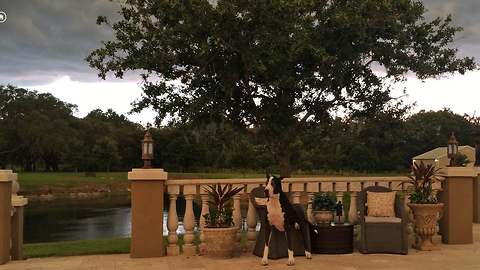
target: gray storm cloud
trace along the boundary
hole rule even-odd
[[[9,84],[26,86],[47,84],[66,76],[70,76],[71,80],[82,82],[98,82],[96,70],[90,68],[84,59],[88,53],[101,46],[101,40],[113,40],[113,32],[105,26],[99,26],[94,23],[98,15],[105,15],[113,21],[119,18],[117,12],[118,4],[105,0],[87,0],[83,1],[73,0],[0,0],[0,11],[7,13],[8,19],[0,25],[0,84]],[[453,25],[465,27],[465,32],[451,45],[460,49],[459,57],[472,56],[480,60],[480,12],[480,1],[474,0],[447,1],[443,0],[427,0],[423,2],[430,12],[425,15],[426,19],[432,19],[438,16],[444,17],[448,14],[452,14],[453,20]]]

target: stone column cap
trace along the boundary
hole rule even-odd
[[[167,178],[168,174],[162,169],[144,169],[140,168],[136,169],[135,168],[130,172],[128,172],[128,180],[132,181],[139,180],[167,180]]]
[[[27,203],[28,205],[28,199],[18,195],[13,195],[12,198],[12,204],[14,207],[18,207],[25,206]]]
[[[17,173],[13,173],[13,171],[11,170],[0,170],[0,182],[5,181],[5,182],[12,181],[16,181],[17,179]]]
[[[480,167],[447,167],[440,169],[437,174],[440,176],[449,177],[475,177],[480,174]]]

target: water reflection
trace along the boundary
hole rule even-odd
[[[25,208],[24,225],[24,243],[39,243],[98,239],[109,238],[123,238],[131,236],[131,208],[129,195],[118,195],[116,196],[108,196],[94,199],[56,198],[51,201],[38,201],[30,200]],[[181,204],[178,210],[179,216],[178,218],[179,222],[177,233],[184,235],[183,220],[184,209]],[[167,220],[168,212],[164,211],[164,235],[168,235]],[[195,210],[196,224],[195,231],[199,230],[198,223],[198,219],[200,215],[199,211]]]
[[[29,201],[25,208],[24,225],[24,243],[37,243],[67,241],[88,240],[95,239],[110,238],[129,237],[131,230],[131,217],[130,200],[129,196],[111,196],[103,198],[78,200],[69,198],[63,199],[54,199],[51,201]]]
[[[24,225],[24,243],[39,243],[69,241],[87,240],[109,238],[123,238],[131,236],[131,213],[130,196],[128,195],[115,195],[92,199],[56,198],[51,201],[38,201],[30,200],[25,208]],[[183,217],[185,210],[185,206],[180,200],[177,206],[178,218],[179,222],[177,232],[179,234],[184,234]],[[198,220],[199,220],[201,207],[195,204],[194,213],[196,221],[195,231],[199,231]],[[166,204],[163,217],[164,221],[163,234],[168,235],[167,221],[168,213]],[[243,229],[247,228],[244,216],[243,225]],[[259,230],[259,224],[256,229]]]

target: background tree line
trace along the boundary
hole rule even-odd
[[[119,115],[110,109],[104,112],[99,109],[93,110],[84,118],[75,117],[76,105],[64,102],[50,94],[43,94],[9,85],[0,85],[0,167],[28,171],[125,171],[142,166],[141,153],[141,143],[146,129],[139,124],[131,122],[123,115]],[[445,146],[453,130],[461,145],[475,145],[470,133],[480,128],[479,117],[457,115],[448,109],[411,114],[411,107],[399,103],[385,108],[371,116],[358,116],[331,117],[319,123],[311,123],[292,144],[291,162],[293,170],[312,173],[355,172],[396,172],[404,170],[410,165],[412,157],[435,148]],[[149,128],[155,142],[155,157],[152,165],[173,172],[215,172],[228,170],[244,172],[259,171],[279,171],[279,162],[276,156],[264,141],[257,128],[239,128],[220,118],[205,117],[186,123],[171,124],[163,127]]]

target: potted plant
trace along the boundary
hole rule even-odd
[[[312,206],[312,213],[314,214],[318,224],[324,225],[329,224],[333,218],[333,213],[336,208],[337,199],[334,192],[325,192],[327,193],[316,192],[310,203]]]
[[[414,244],[413,247],[420,250],[439,250],[440,248],[434,245],[431,241],[432,237],[438,230],[438,222],[443,214],[443,203],[438,203],[436,191],[433,190],[432,184],[438,182],[438,180],[435,175],[439,169],[435,169],[435,166],[430,164],[426,166],[422,160],[420,164],[415,163],[411,166],[412,174],[403,174],[407,176],[411,185],[407,188],[410,203],[406,203],[410,209],[407,216],[414,226],[414,232],[422,239],[420,244]],[[438,191],[442,191],[441,187]]]
[[[207,204],[211,206],[210,212],[202,216],[205,218],[205,228],[202,229],[205,239],[204,251],[205,253],[215,257],[232,257],[236,235],[239,228],[238,226],[234,226],[232,215],[233,215],[233,208],[230,199],[244,189],[242,187],[232,188],[232,184],[227,184],[222,187],[219,182],[216,187],[211,185],[209,185],[203,190],[211,196],[211,200],[206,201]]]

